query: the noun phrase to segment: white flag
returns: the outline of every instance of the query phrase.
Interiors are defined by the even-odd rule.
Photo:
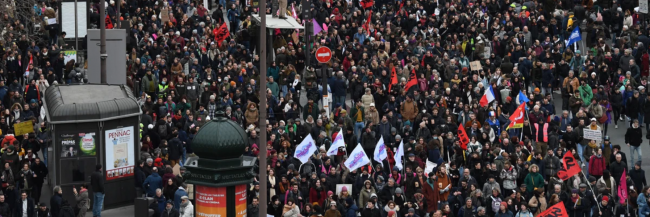
[[[316,148],[315,142],[309,133],[308,136],[297,146],[294,154],[294,158],[299,159],[302,163],[306,163],[315,151],[317,151],[317,146]]]
[[[339,147],[345,147],[345,142],[344,142],[342,129],[340,129],[340,130],[337,134],[328,151],[327,152],[327,156],[337,155]]]
[[[396,165],[401,171],[403,168],[403,163],[402,158],[404,155],[403,144],[403,140],[402,140],[394,156],[395,163],[395,167]]]
[[[370,160],[361,146],[361,144],[358,144],[356,148],[350,153],[350,157],[344,162],[345,166],[349,168],[350,172],[370,163]]]
[[[374,152],[374,160],[380,163],[382,163],[383,160],[387,158],[386,146],[385,145],[383,138],[383,136],[382,135],[376,146]]]

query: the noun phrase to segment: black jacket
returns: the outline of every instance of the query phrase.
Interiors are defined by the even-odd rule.
[[[35,163],[31,165],[31,169],[36,175],[36,176],[33,180],[35,185],[41,184],[44,182],[44,178],[47,176],[49,171],[43,162],[38,163],[40,164],[35,164]]]
[[[60,217],[60,214],[62,206],[62,195],[56,193],[51,197],[50,202],[50,209],[52,217]],[[16,209],[20,209],[23,207],[18,205],[19,203],[16,205],[20,207]],[[34,205],[28,205],[28,207],[34,207]]]
[[[9,204],[6,202],[2,202],[4,203],[0,203],[0,216],[10,216],[11,212],[11,210]]]
[[[635,190],[636,189],[642,189],[642,186],[647,186],[647,182],[645,176],[645,171],[641,169],[637,170],[635,169],[633,169],[628,173],[634,183]]]
[[[104,177],[102,172],[100,171],[95,171],[91,176],[91,188],[92,192],[98,192],[105,193],[104,186]]]
[[[629,143],[631,146],[635,146],[639,147],[642,142],[642,131],[640,127],[636,127],[638,128],[628,128],[626,133],[625,136],[625,143]]]
[[[176,137],[170,140],[168,145],[169,155],[169,157],[168,155],[169,160],[178,160],[180,159],[183,152],[183,145],[181,141]]]
[[[134,172],[135,180],[135,187],[138,188],[142,188],[142,186],[146,178],[145,174],[142,168],[138,165],[139,166],[135,166]]]
[[[162,212],[162,217],[179,217],[180,215],[179,211],[174,208],[173,207],[170,211],[164,210]]]
[[[34,211],[35,204],[32,198],[28,197],[27,200],[27,211],[28,217],[34,217],[35,212]],[[19,199],[16,203],[13,216],[22,216],[22,211],[23,213],[22,206],[22,201]],[[59,217],[57,216],[51,215],[54,217]]]

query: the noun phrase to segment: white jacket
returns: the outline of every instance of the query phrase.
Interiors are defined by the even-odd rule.
[[[188,205],[185,207],[183,208],[181,205],[180,212],[180,217],[194,217],[194,208],[191,202],[192,201],[188,201]]]

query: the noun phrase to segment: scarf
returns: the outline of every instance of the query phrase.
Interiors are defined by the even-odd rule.
[[[580,197],[578,196],[573,197],[572,195],[571,199],[573,203],[577,203],[577,201],[578,201]]]
[[[590,142],[588,143],[589,147],[596,149],[598,148],[598,145],[596,143]]]

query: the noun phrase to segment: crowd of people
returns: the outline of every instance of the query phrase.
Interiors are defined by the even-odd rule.
[[[269,1],[265,13],[294,18],[300,23],[317,25],[321,31],[272,30],[274,57],[261,67],[259,53],[259,24],[250,17],[258,12],[257,1],[221,1],[160,0],[128,0],[106,2],[107,19],[99,19],[99,0],[90,4],[90,26],[97,27],[99,22],[128,24],[126,78],[142,109],[140,155],[134,172],[136,195],[155,198],[151,207],[156,217],[189,217],[195,214],[182,163],[193,154],[191,141],[203,124],[221,114],[247,129],[246,156],[267,155],[266,181],[256,177],[249,185],[247,215],[298,216],[466,217],[475,216],[504,217],[533,217],[562,202],[569,216],[650,216],[650,192],[642,167],[641,145],[650,138],[650,78],[650,30],[638,2],[633,0],[497,0],[403,0],[399,1],[367,0],[281,1],[282,10]],[[40,110],[45,89],[54,84],[83,83],[88,64],[64,61],[65,35],[60,25],[45,22],[50,18],[59,16],[60,1],[37,2],[32,15],[44,28],[29,31],[23,26],[35,21],[6,12],[0,20],[3,26],[0,72],[0,129],[2,133],[2,194],[0,198],[0,216],[84,216],[92,206],[94,216],[101,216],[104,177],[99,164],[90,184],[74,190],[76,201],[63,201],[61,187],[55,185],[49,205],[39,200],[47,174],[47,152],[51,139]],[[387,159],[351,171],[343,163],[358,145],[370,156],[381,138],[387,147]],[[309,135],[319,148],[305,164],[294,158],[295,147]],[[565,179],[560,176],[566,153],[572,154],[583,171]],[[324,66],[318,65],[314,51],[323,45],[331,48],[333,59]],[[522,127],[510,127],[511,116],[523,102],[527,111]],[[608,128],[620,128],[627,128],[623,144],[611,143]],[[32,120],[35,133],[15,135],[14,124]],[[340,131],[346,145],[333,156],[326,153]],[[330,91],[331,111],[322,110],[322,91]],[[402,165],[396,165],[395,154],[401,143],[405,153]],[[259,199],[259,182],[267,182],[268,198]],[[627,199],[619,197],[621,180],[625,180]],[[266,83],[266,99],[259,97],[260,82]],[[268,153],[259,153],[261,142],[266,142]],[[261,68],[266,69],[266,80],[259,80]],[[259,119],[268,121],[265,129],[258,127]],[[259,203],[267,200],[267,210],[259,210]],[[461,127],[467,135],[468,142],[459,137]],[[585,130],[602,134],[597,140]],[[267,117],[260,117],[259,109],[266,109]],[[221,34],[223,24],[229,29],[228,34]],[[267,138],[257,137],[263,129]],[[317,71],[326,67],[325,76]],[[324,78],[329,87],[321,87]],[[265,99],[267,107],[258,106]]]
[[[574,1],[556,0],[532,1],[431,1],[312,1],[311,3],[288,1],[280,11],[270,1],[265,10],[268,15],[283,12],[279,17],[292,17],[301,23],[310,22],[323,28],[306,38],[312,31],[272,30],[274,56],[265,66],[260,65],[258,38],[260,25],[250,18],[257,10],[255,1],[218,1],[211,11],[199,1],[127,1],[122,4],[122,18],[131,24],[128,42],[128,85],[135,90],[142,108],[142,158],[136,173],[136,189],[155,199],[156,216],[191,216],[191,201],[182,199],[187,193],[183,175],[174,175],[172,168],[194,154],[190,144],[201,126],[221,113],[244,128],[248,136],[247,156],[267,155],[266,179],[253,179],[248,194],[248,217],[265,213],[274,216],[362,216],[535,217],[554,205],[563,203],[569,216],[648,216],[650,193],[642,167],[641,146],[648,138],[650,126],[650,97],[647,93],[650,65],[648,28],[635,0]],[[349,154],[359,145],[370,156],[381,138],[387,147],[387,159],[351,171],[344,164]],[[296,146],[310,135],[320,148],[305,164],[294,158]],[[584,171],[564,179],[559,176],[567,151]],[[332,61],[324,66],[316,64],[314,51],[322,45],[333,51]],[[526,104],[526,117],[522,127],[510,127],[510,117],[522,103]],[[618,130],[619,122],[626,131],[624,144],[612,144],[607,132],[611,125]],[[333,156],[326,153],[340,131],[346,145]],[[330,91],[330,112],[322,108],[322,90]],[[404,165],[396,165],[395,153],[403,142]],[[260,182],[267,182],[268,198],[259,199]],[[619,197],[621,180],[625,180],[627,199]],[[266,82],[266,99],[259,96],[260,82]],[[459,126],[463,127],[470,141],[459,139]],[[266,142],[268,153],[259,153],[261,142]],[[230,33],[224,37],[221,33],[222,25],[227,25]],[[262,67],[266,69],[267,80],[259,80]],[[268,121],[265,129],[258,127],[260,119]],[[483,103],[487,90],[494,99]],[[259,204],[267,200],[267,210],[260,210]],[[326,77],[318,72],[320,67],[327,67]],[[585,129],[603,136],[585,135]],[[266,109],[267,117],[261,117],[259,109]],[[261,100],[266,100],[266,108],[258,107]],[[266,138],[257,137],[262,130],[266,131]],[[329,87],[321,87],[324,78]],[[301,13],[306,6],[310,14]]]

